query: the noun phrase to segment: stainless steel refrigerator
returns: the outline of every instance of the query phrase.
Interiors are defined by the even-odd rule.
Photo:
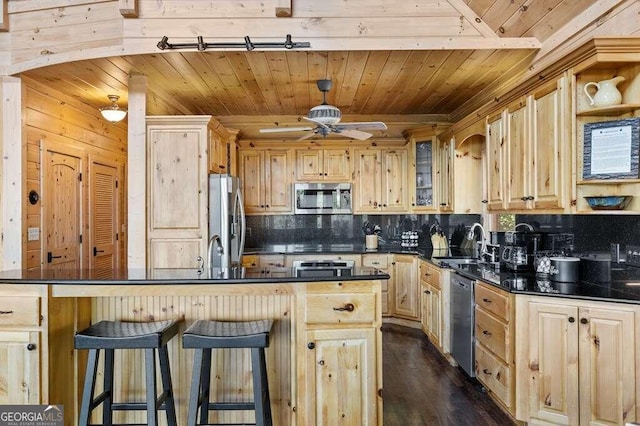
[[[245,240],[246,226],[243,202],[239,178],[224,174],[210,174],[209,179],[209,226],[208,263],[209,267],[226,268],[240,265]]]

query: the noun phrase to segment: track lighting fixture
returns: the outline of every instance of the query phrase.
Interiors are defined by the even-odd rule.
[[[229,48],[244,47],[247,51],[251,51],[255,49],[264,49],[283,48],[287,49],[306,48],[310,48],[311,47],[309,42],[293,42],[291,34],[287,34],[283,43],[269,42],[252,42],[249,36],[244,36],[244,43],[208,43],[204,41],[202,36],[197,36],[196,43],[168,43],[168,36],[163,36],[157,44],[157,48],[161,50],[190,49],[196,49],[199,51],[204,51],[209,48]]]

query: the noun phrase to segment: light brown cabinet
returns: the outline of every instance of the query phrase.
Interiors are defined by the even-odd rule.
[[[296,180],[300,182],[328,181],[331,182],[351,182],[351,148],[345,148],[343,149],[300,149],[296,150]]]
[[[455,145],[453,140],[439,143],[439,147],[436,152],[437,154],[437,168],[436,179],[438,187],[437,195],[438,209],[441,212],[452,212],[454,209],[454,176],[453,172],[455,152]],[[477,181],[473,184],[477,185]]]
[[[513,414],[515,397],[515,365],[514,361],[515,319],[515,312],[512,295],[482,282],[476,282],[474,294],[475,302],[475,340],[476,360],[475,369],[478,380],[483,383],[493,397],[509,412]]]
[[[242,181],[245,210],[247,214],[266,213],[290,213],[292,209],[292,183],[293,179],[291,155],[291,150],[250,148],[240,150],[238,155],[239,159],[239,175]]]
[[[394,299],[393,295],[394,291],[393,280],[394,275],[393,270],[393,255],[381,254],[364,254],[362,257],[362,266],[367,267],[372,267],[378,269],[387,274],[390,275],[390,279],[386,280],[382,280],[381,300],[382,312],[382,316],[390,316],[394,311]]]
[[[408,181],[408,152],[406,148],[399,148],[395,149],[354,149],[354,163],[355,176],[353,188],[353,203],[354,213],[374,213],[397,212],[407,212],[409,208],[407,187]]]
[[[412,320],[419,320],[421,312],[420,309],[420,287],[417,275],[417,260],[415,256],[411,255],[394,255],[394,311],[394,316]]]
[[[639,311],[637,306],[592,302],[582,302],[566,299],[554,300],[550,298],[518,296],[517,309],[519,313],[518,336],[528,336],[519,340],[517,353],[523,359],[516,359],[519,377],[518,400],[522,403],[517,418],[524,421],[571,425],[602,424],[621,424],[638,421],[639,397],[636,382],[638,358],[638,345]]]
[[[208,229],[208,178],[209,167],[208,153],[212,124],[211,116],[155,116],[147,118],[147,153],[148,165],[147,182],[148,208],[147,215],[148,265],[153,268],[190,268],[199,267],[198,256],[206,257],[206,249]]]
[[[439,268],[431,265],[427,262],[421,259],[419,266],[422,316],[421,314],[421,324],[423,330],[431,342],[441,351],[443,351],[443,328],[444,322],[442,304],[442,288],[440,272]]]
[[[412,140],[411,145],[412,151],[413,175],[409,179],[413,184],[411,188],[411,207],[414,212],[429,212],[435,210],[436,195],[436,191],[435,187],[437,182],[436,173],[436,147],[435,136],[429,139],[419,140]]]
[[[2,386],[0,392],[0,404],[6,405],[10,404],[23,405],[39,404],[41,399],[40,390],[40,345],[39,332],[14,330],[5,330],[0,323],[0,382]]]

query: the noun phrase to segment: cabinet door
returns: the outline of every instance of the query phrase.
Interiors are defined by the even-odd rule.
[[[323,164],[323,151],[318,149],[296,150],[296,177],[298,181],[316,181],[324,179]]]
[[[453,140],[442,144],[438,152],[438,198],[439,210],[442,212],[446,212],[453,211],[453,173],[454,144]]]
[[[422,281],[421,290],[421,327],[425,335],[429,336],[429,332],[431,325],[431,298],[432,294],[431,287]]]
[[[323,152],[323,170],[324,179],[330,181],[342,181],[349,182],[351,179],[351,155],[349,149],[334,149],[330,150],[328,149]]]
[[[38,332],[16,331],[0,331],[0,405],[11,404],[40,404],[39,362],[40,345]]]
[[[307,417],[301,424],[330,426],[342,424],[349,425],[377,425],[377,393],[375,353],[375,329],[369,329],[313,330],[307,331],[303,350],[306,355],[306,370],[300,373],[305,377],[306,391],[301,393],[305,402],[303,411]]]
[[[568,169],[567,143],[570,139],[569,125],[563,117],[568,109],[566,97],[566,77],[557,82],[534,93],[531,98],[532,108],[532,141],[531,145],[532,153],[528,168],[533,171],[531,194],[534,198],[533,207],[537,209],[565,208],[565,193],[569,180],[566,176]]]
[[[504,180],[503,177],[505,172],[504,143],[504,123],[503,116],[501,115],[488,121],[487,128],[487,180],[487,205],[489,210],[504,210],[505,206],[504,189],[503,184]]]
[[[267,150],[264,157],[265,163],[265,186],[263,189],[265,193],[265,207],[266,211],[275,212],[292,212],[292,179],[290,155],[290,151],[286,150]]]
[[[412,192],[411,200],[411,204],[414,211],[430,211],[434,209],[434,192],[433,188],[434,182],[438,182],[434,178],[434,143],[430,140],[418,141],[413,144],[413,158],[415,166],[415,185]]]
[[[432,343],[440,349],[442,346],[442,331],[441,333],[442,323],[441,321],[442,315],[441,303],[442,299],[440,290],[434,287],[430,287],[431,295],[430,301],[431,305],[430,310],[430,317],[429,338]]]
[[[264,195],[264,152],[260,150],[239,151],[240,174],[243,190],[243,196],[246,213],[262,212],[265,208]]]
[[[580,374],[580,424],[620,424],[637,421],[635,414],[636,395],[635,384],[637,373],[635,367],[635,319],[634,312],[608,309],[581,308],[579,312],[580,318],[579,332],[580,350],[579,356]]]
[[[407,176],[408,162],[408,151],[405,149],[396,149],[394,150],[386,150],[382,151],[383,157],[382,190],[382,210],[390,212],[408,212],[408,206]]]
[[[528,302],[528,333],[529,352],[527,363],[529,367],[527,380],[529,387],[529,415],[531,419],[565,425],[577,425],[579,421],[579,405],[578,348],[578,307]]]
[[[355,158],[355,179],[353,191],[353,200],[354,213],[380,212],[381,199],[381,161],[380,150],[375,149],[371,150],[355,150],[354,154]]]
[[[394,260],[395,266],[394,276],[395,296],[394,311],[397,316],[415,320],[419,320],[420,310],[419,281],[417,275],[417,269],[414,256],[397,255]]]
[[[507,112],[508,131],[506,139],[507,167],[508,172],[506,184],[507,188],[507,209],[522,209],[526,208],[529,194],[528,184],[527,184],[530,172],[528,158],[528,151],[527,147],[529,140],[527,131],[529,123],[528,114],[528,109],[524,100],[510,108]]]

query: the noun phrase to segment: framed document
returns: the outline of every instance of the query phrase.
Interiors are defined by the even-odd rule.
[[[584,124],[583,174],[583,179],[639,179],[640,124],[640,117],[612,121],[591,123]]]

